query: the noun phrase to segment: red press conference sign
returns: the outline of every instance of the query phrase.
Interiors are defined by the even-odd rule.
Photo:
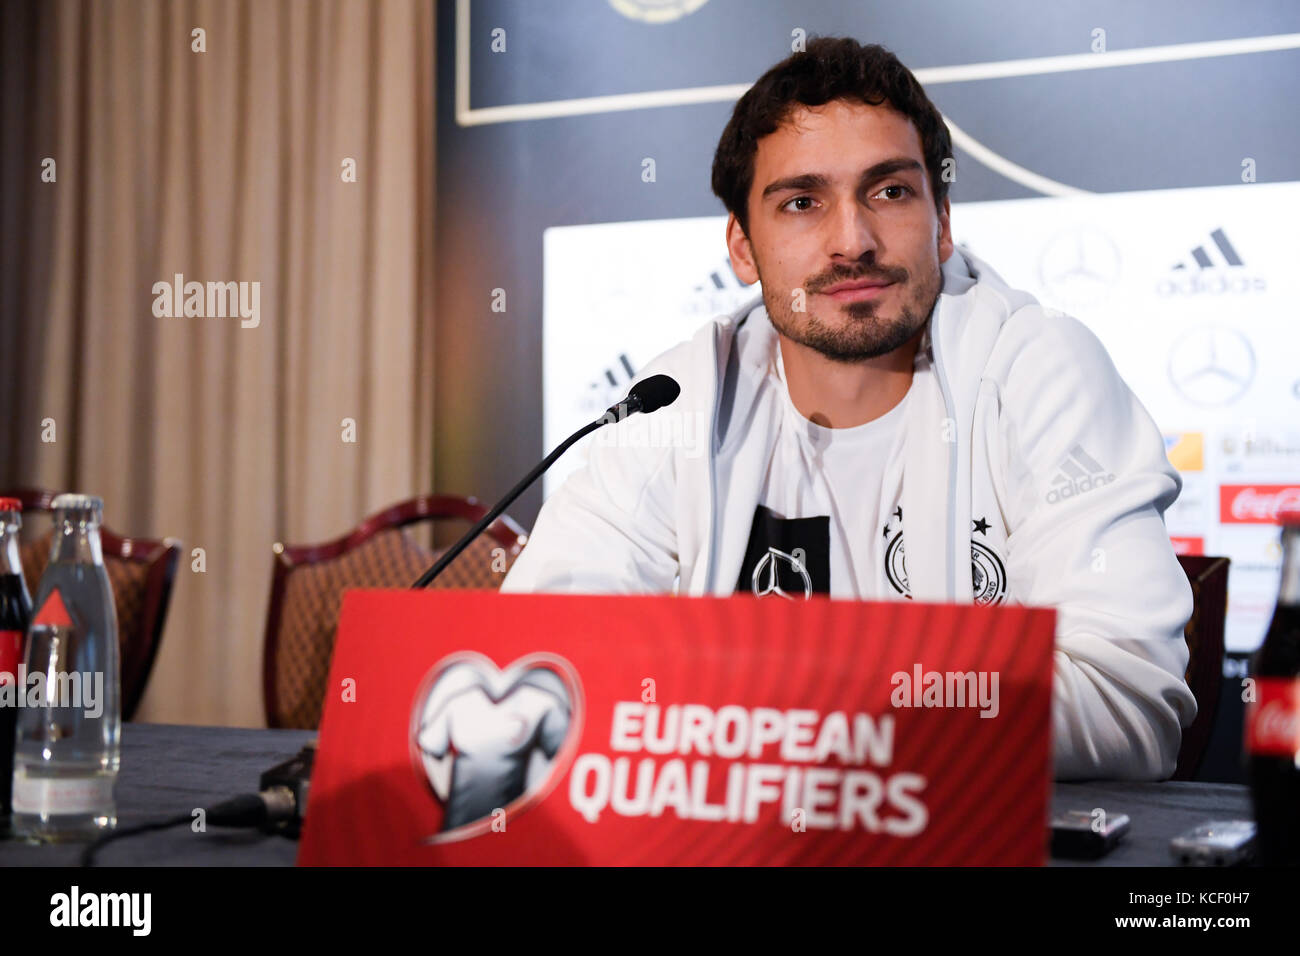
[[[798,603],[743,595],[730,598],[522,595],[458,591],[353,591],[345,599],[331,672],[299,863],[305,865],[551,864],[860,865],[1042,864],[1050,784],[1050,703],[1055,612],[1045,609],[814,600]]]

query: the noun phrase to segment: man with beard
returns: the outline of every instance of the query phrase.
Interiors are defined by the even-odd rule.
[[[1183,677],[1189,656],[1182,632],[1192,610],[1191,590],[1165,531],[1163,515],[1182,489],[1157,426],[1118,374],[1098,339],[1081,323],[1010,287],[987,264],[952,243],[948,191],[953,161],[947,126],[912,74],[887,50],[843,38],[820,38],[767,72],[738,102],[714,155],[713,188],[729,212],[725,239],[735,273],[745,283],[761,282],[761,295],[651,362],[641,374],[667,373],[681,383],[681,398],[658,415],[697,415],[712,426],[707,454],[631,440],[593,444],[586,463],[547,502],[502,591],[753,593],[765,598],[835,597],[1050,606],[1058,610],[1053,696],[1053,743],[1057,778],[1160,779],[1169,776],[1197,705]],[[632,434],[646,415],[607,426]]]

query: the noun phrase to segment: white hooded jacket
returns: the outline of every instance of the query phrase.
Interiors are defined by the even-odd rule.
[[[901,502],[905,521],[907,578],[911,597],[923,601],[972,603],[974,597],[971,529],[977,515],[1006,566],[1006,601],[1058,609],[1052,709],[1053,752],[1056,778],[1165,779],[1174,771],[1183,728],[1192,722],[1197,706],[1184,678],[1189,655],[1182,631],[1192,612],[1191,588],[1168,539],[1162,516],[1181,490],[1181,478],[1167,460],[1161,432],[1118,373],[1098,338],[1078,320],[1038,304],[1030,294],[1010,288],[989,266],[965,250],[957,249],[943,266],[943,287],[918,353],[905,413]],[[651,361],[638,376],[669,373],[682,387],[674,406],[605,426],[614,436],[588,445],[586,462],[544,503],[528,544],[503,582],[503,592],[733,594],[782,408],[765,385],[776,334],[759,297]],[[655,414],[709,423],[702,450],[684,441],[647,442],[633,435]]]

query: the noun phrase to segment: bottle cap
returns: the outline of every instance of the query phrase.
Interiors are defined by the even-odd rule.
[[[101,497],[79,494],[65,493],[55,497],[51,506],[54,510],[67,509],[89,509],[102,510],[103,504]]]
[[[1300,505],[1289,505],[1279,508],[1276,514],[1276,521],[1278,525],[1285,526],[1293,526],[1300,525]]]
[[[0,511],[22,511],[22,504],[20,500],[16,498],[6,497],[0,497]]]

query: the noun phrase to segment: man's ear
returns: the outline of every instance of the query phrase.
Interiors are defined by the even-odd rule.
[[[943,210],[939,217],[939,223],[937,233],[937,244],[940,263],[946,262],[952,255],[954,248],[950,226],[950,200],[946,196],[943,201]]]
[[[737,276],[744,284],[749,285],[758,281],[759,277],[750,241],[745,235],[736,216],[732,212],[729,216],[726,229],[726,239],[728,251],[733,270]]]

